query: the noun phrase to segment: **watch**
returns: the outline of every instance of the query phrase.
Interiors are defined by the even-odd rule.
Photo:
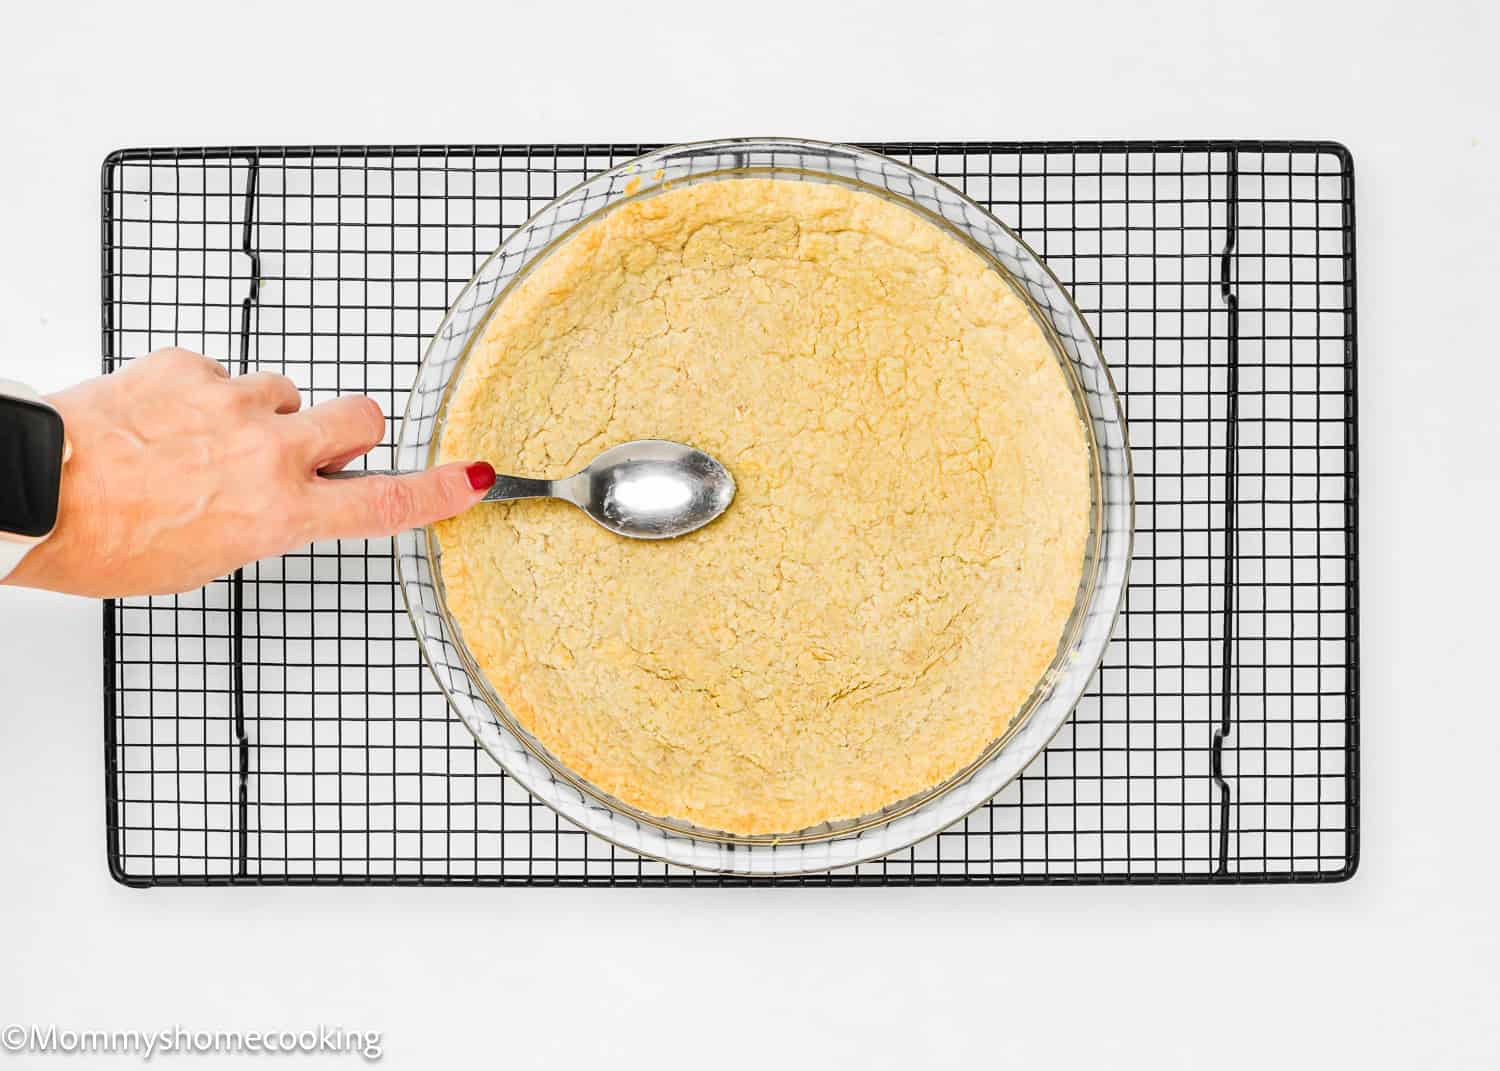
[[[0,380],[0,582],[10,575],[28,552],[51,534],[57,522],[63,466],[70,452],[61,414],[32,389],[15,381]]]

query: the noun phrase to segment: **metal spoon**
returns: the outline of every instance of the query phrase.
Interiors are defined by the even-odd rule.
[[[482,501],[493,502],[552,496],[575,504],[603,527],[622,536],[644,539],[665,539],[683,535],[710,523],[728,507],[736,492],[735,480],[720,462],[700,450],[669,440],[647,439],[623,443],[601,452],[589,465],[570,477],[553,481],[500,475]],[[400,475],[389,471],[344,471],[322,474],[329,479],[355,478],[370,475]]]

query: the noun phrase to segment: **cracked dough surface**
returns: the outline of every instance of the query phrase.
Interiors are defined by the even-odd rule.
[[[1003,732],[1053,659],[1081,578],[1090,500],[1085,435],[1062,372],[1038,324],[1000,275],[963,244],[902,206],[839,185],[742,178],[682,187],[612,209],[545,258],[496,310],[454,393],[440,450],[443,460],[485,458],[503,472],[561,478],[607,446],[636,438],[665,437],[704,448],[728,466],[739,484],[736,500],[720,520],[677,541],[636,541],[609,534],[565,503],[537,500],[477,508],[438,527],[449,604],[474,655],[515,716],[563,763],[603,790],[645,811],[739,834],[786,832],[878,810],[955,775]]]

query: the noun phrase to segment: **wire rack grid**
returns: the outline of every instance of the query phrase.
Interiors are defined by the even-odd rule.
[[[1016,783],[963,822],[911,849],[855,868],[776,883],[830,885],[1331,881],[1350,877],[1358,863],[1358,653],[1353,161],[1342,145],[1305,142],[898,143],[868,145],[953,183],[1017,230],[1070,288],[1110,360],[1129,421],[1137,498],[1135,561],[1117,634],[1073,720]],[[750,885],[768,882],[684,871],[619,849],[565,823],[503,774],[452,716],[422,663],[396,590],[389,543],[333,542],[256,564],[190,595],[104,603],[107,853],[112,875],[128,885],[235,884]],[[102,190],[102,337],[105,372],[155,348],[177,344],[225,358],[235,372],[272,368],[294,378],[312,403],[352,390],[373,395],[391,416],[391,434],[365,463],[387,467],[396,423],[426,340],[459,288],[508,233],[568,186],[656,146],[618,145],[279,147],[119,150],[104,161]]]

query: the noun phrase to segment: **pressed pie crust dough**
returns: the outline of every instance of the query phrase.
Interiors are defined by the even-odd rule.
[[[494,312],[452,396],[440,450],[443,460],[485,458],[502,471],[552,477],[570,475],[607,446],[642,437],[675,439],[712,452],[736,477],[738,495],[724,517],[688,537],[656,543],[613,536],[562,502],[534,500],[477,508],[437,527],[449,605],[473,654],[516,718],[564,764],[604,791],[644,811],[738,834],[787,832],[876,811],[954,776],[1002,734],[1052,662],[1080,585],[1091,500],[1085,434],[1062,371],[1038,324],[1004,279],[971,249],[910,210],[871,194],[815,181],[743,179],[689,185],[621,205],[579,231],[535,267]]]

